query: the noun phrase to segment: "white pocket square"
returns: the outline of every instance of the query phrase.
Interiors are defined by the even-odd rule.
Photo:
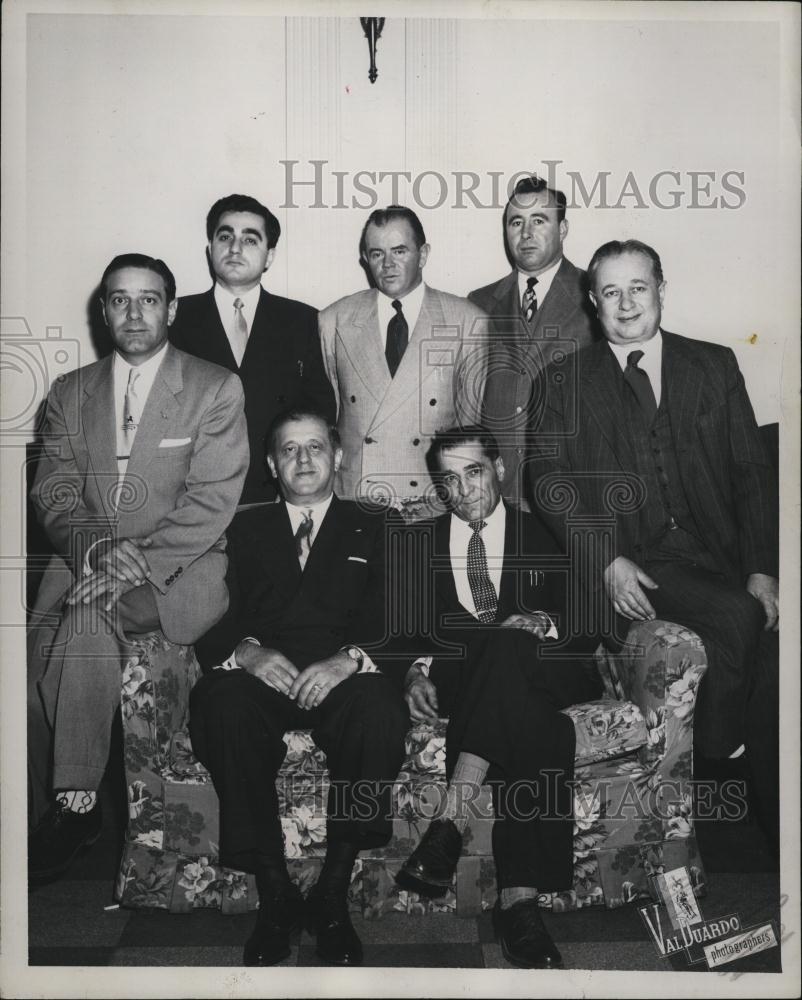
[[[188,438],[181,438],[177,439],[163,438],[159,444],[159,448],[168,448],[184,446],[191,443],[191,438],[187,437]]]
[[[354,556],[349,556],[347,561],[354,561],[362,563],[367,563],[367,559],[365,558]]]

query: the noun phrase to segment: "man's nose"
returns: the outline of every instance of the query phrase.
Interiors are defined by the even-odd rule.
[[[140,303],[137,299],[133,298],[129,300],[127,312],[128,318],[136,318],[141,317],[142,312]]]
[[[633,300],[630,294],[626,289],[622,293],[619,305],[620,310],[628,310],[632,308],[634,304]]]
[[[297,454],[297,460],[298,464],[305,464],[309,461],[310,457],[308,449],[304,447],[299,447]]]
[[[238,236],[233,236],[230,243],[228,252],[238,254],[241,252],[241,242]]]

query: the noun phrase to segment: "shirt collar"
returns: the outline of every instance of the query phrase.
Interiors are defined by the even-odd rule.
[[[157,353],[149,359],[137,366],[132,365],[116,350],[113,358],[115,378],[126,384],[128,379],[130,370],[135,367],[142,381],[152,382],[161,363],[168,346],[168,340],[163,345]]]
[[[299,505],[292,504],[285,500],[285,504],[291,523],[294,533],[300,523],[304,520],[304,516],[310,511],[313,522],[315,526],[315,531],[319,528],[333,500],[333,492],[326,499],[315,504]]]
[[[537,281],[535,288],[538,304],[542,304],[552,284],[563,258],[561,257],[548,268],[540,274],[536,275]],[[521,300],[527,288],[527,282],[531,276],[519,271],[517,273],[518,278],[519,300]]]
[[[486,526],[482,531],[482,536],[486,544],[486,548],[489,548],[488,540],[491,536],[496,538],[500,535],[502,539],[502,550],[503,548],[503,539],[506,526],[506,507],[500,498],[497,506],[485,519]],[[452,514],[452,537],[461,536],[467,539],[473,534],[470,523],[460,518],[456,514]]]
[[[630,344],[617,344],[608,342],[623,372],[627,365],[629,355],[634,351],[638,350],[643,352],[643,356],[639,363],[639,367],[651,374],[655,371],[659,373],[661,368],[662,354],[662,332],[658,329],[657,333],[647,341]]]
[[[426,287],[425,282],[421,281],[418,285],[400,300],[403,310],[404,316],[407,321],[410,338],[412,335],[421,309]],[[394,299],[378,290],[378,307],[380,327],[383,331],[396,312],[392,305]]]
[[[222,315],[224,310],[226,315],[232,312],[234,300],[238,298],[242,301],[244,310],[247,312],[255,311],[261,291],[261,284],[258,283],[248,291],[243,293],[233,293],[222,286],[219,282],[215,282],[214,289],[214,295],[215,301]]]

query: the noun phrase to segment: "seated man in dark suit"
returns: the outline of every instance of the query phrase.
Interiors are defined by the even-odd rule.
[[[397,877],[402,886],[431,896],[442,895],[451,883],[468,817],[466,806],[488,777],[494,793],[493,849],[500,891],[493,919],[507,959],[526,968],[555,968],[562,961],[541,920],[537,903],[538,892],[567,889],[573,882],[571,791],[575,745],[573,723],[560,709],[599,695],[601,684],[595,669],[580,661],[597,645],[592,639],[566,635],[567,574],[558,569],[561,560],[554,540],[538,518],[500,501],[505,468],[494,437],[481,426],[436,434],[427,456],[433,473],[442,483],[451,511],[434,521],[432,559],[422,565],[418,593],[432,593],[434,629],[418,638],[422,654],[406,674],[405,691],[413,722],[447,715],[446,766],[449,784],[445,806]]]
[[[274,416],[303,399],[314,403],[330,419],[335,419],[335,398],[323,367],[317,325],[317,311],[309,305],[270,293],[261,286],[261,277],[272,265],[281,231],[278,219],[252,196],[233,194],[216,201],[206,219],[208,261],[215,284],[209,291],[180,298],[174,324],[171,329],[171,341],[187,353],[218,364],[238,374],[243,384],[251,460],[241,499],[243,504],[275,499],[275,487],[265,468],[264,432]]]
[[[347,892],[354,863],[360,849],[384,845],[391,836],[391,788],[402,764],[408,715],[400,692],[365,653],[367,646],[379,651],[385,639],[385,515],[333,496],[333,481],[342,456],[336,429],[314,410],[295,410],[277,416],[268,432],[268,461],[285,501],[238,513],[228,532],[230,611],[196,648],[203,668],[216,667],[203,676],[192,692],[190,730],[195,753],[209,769],[220,800],[221,862],[255,874],[260,902],[258,921],[245,949],[245,965],[273,965],[289,955],[289,935],[302,923],[302,897],[287,875],[275,780],[286,751],[282,734],[294,728],[311,728],[316,743],[326,752],[331,781],[327,818],[327,853],[319,879],[307,900],[308,917],[317,934],[317,953],[330,964],[354,965],[362,961],[361,945],[347,914]]]

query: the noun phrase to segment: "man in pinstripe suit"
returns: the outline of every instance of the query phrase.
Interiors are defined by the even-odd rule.
[[[563,516],[545,509],[547,481],[541,476],[552,472],[573,481],[579,497],[572,514],[604,514],[605,488],[617,474],[628,473],[638,495],[632,510],[616,513],[611,553],[595,567],[594,591],[603,593],[624,621],[664,618],[693,628],[705,643],[709,667],[701,688],[695,723],[695,744],[699,753],[714,760],[735,756],[746,745],[763,789],[770,780],[776,744],[776,635],[760,635],[778,631],[777,502],[774,471],[765,452],[737,362],[731,349],[667,333],[659,328],[665,289],[660,258],[650,246],[633,240],[607,243],[596,251],[589,266],[591,294],[606,339],[579,351],[577,379],[544,381],[539,453],[532,456],[529,472],[540,510],[558,533],[564,529]]]

